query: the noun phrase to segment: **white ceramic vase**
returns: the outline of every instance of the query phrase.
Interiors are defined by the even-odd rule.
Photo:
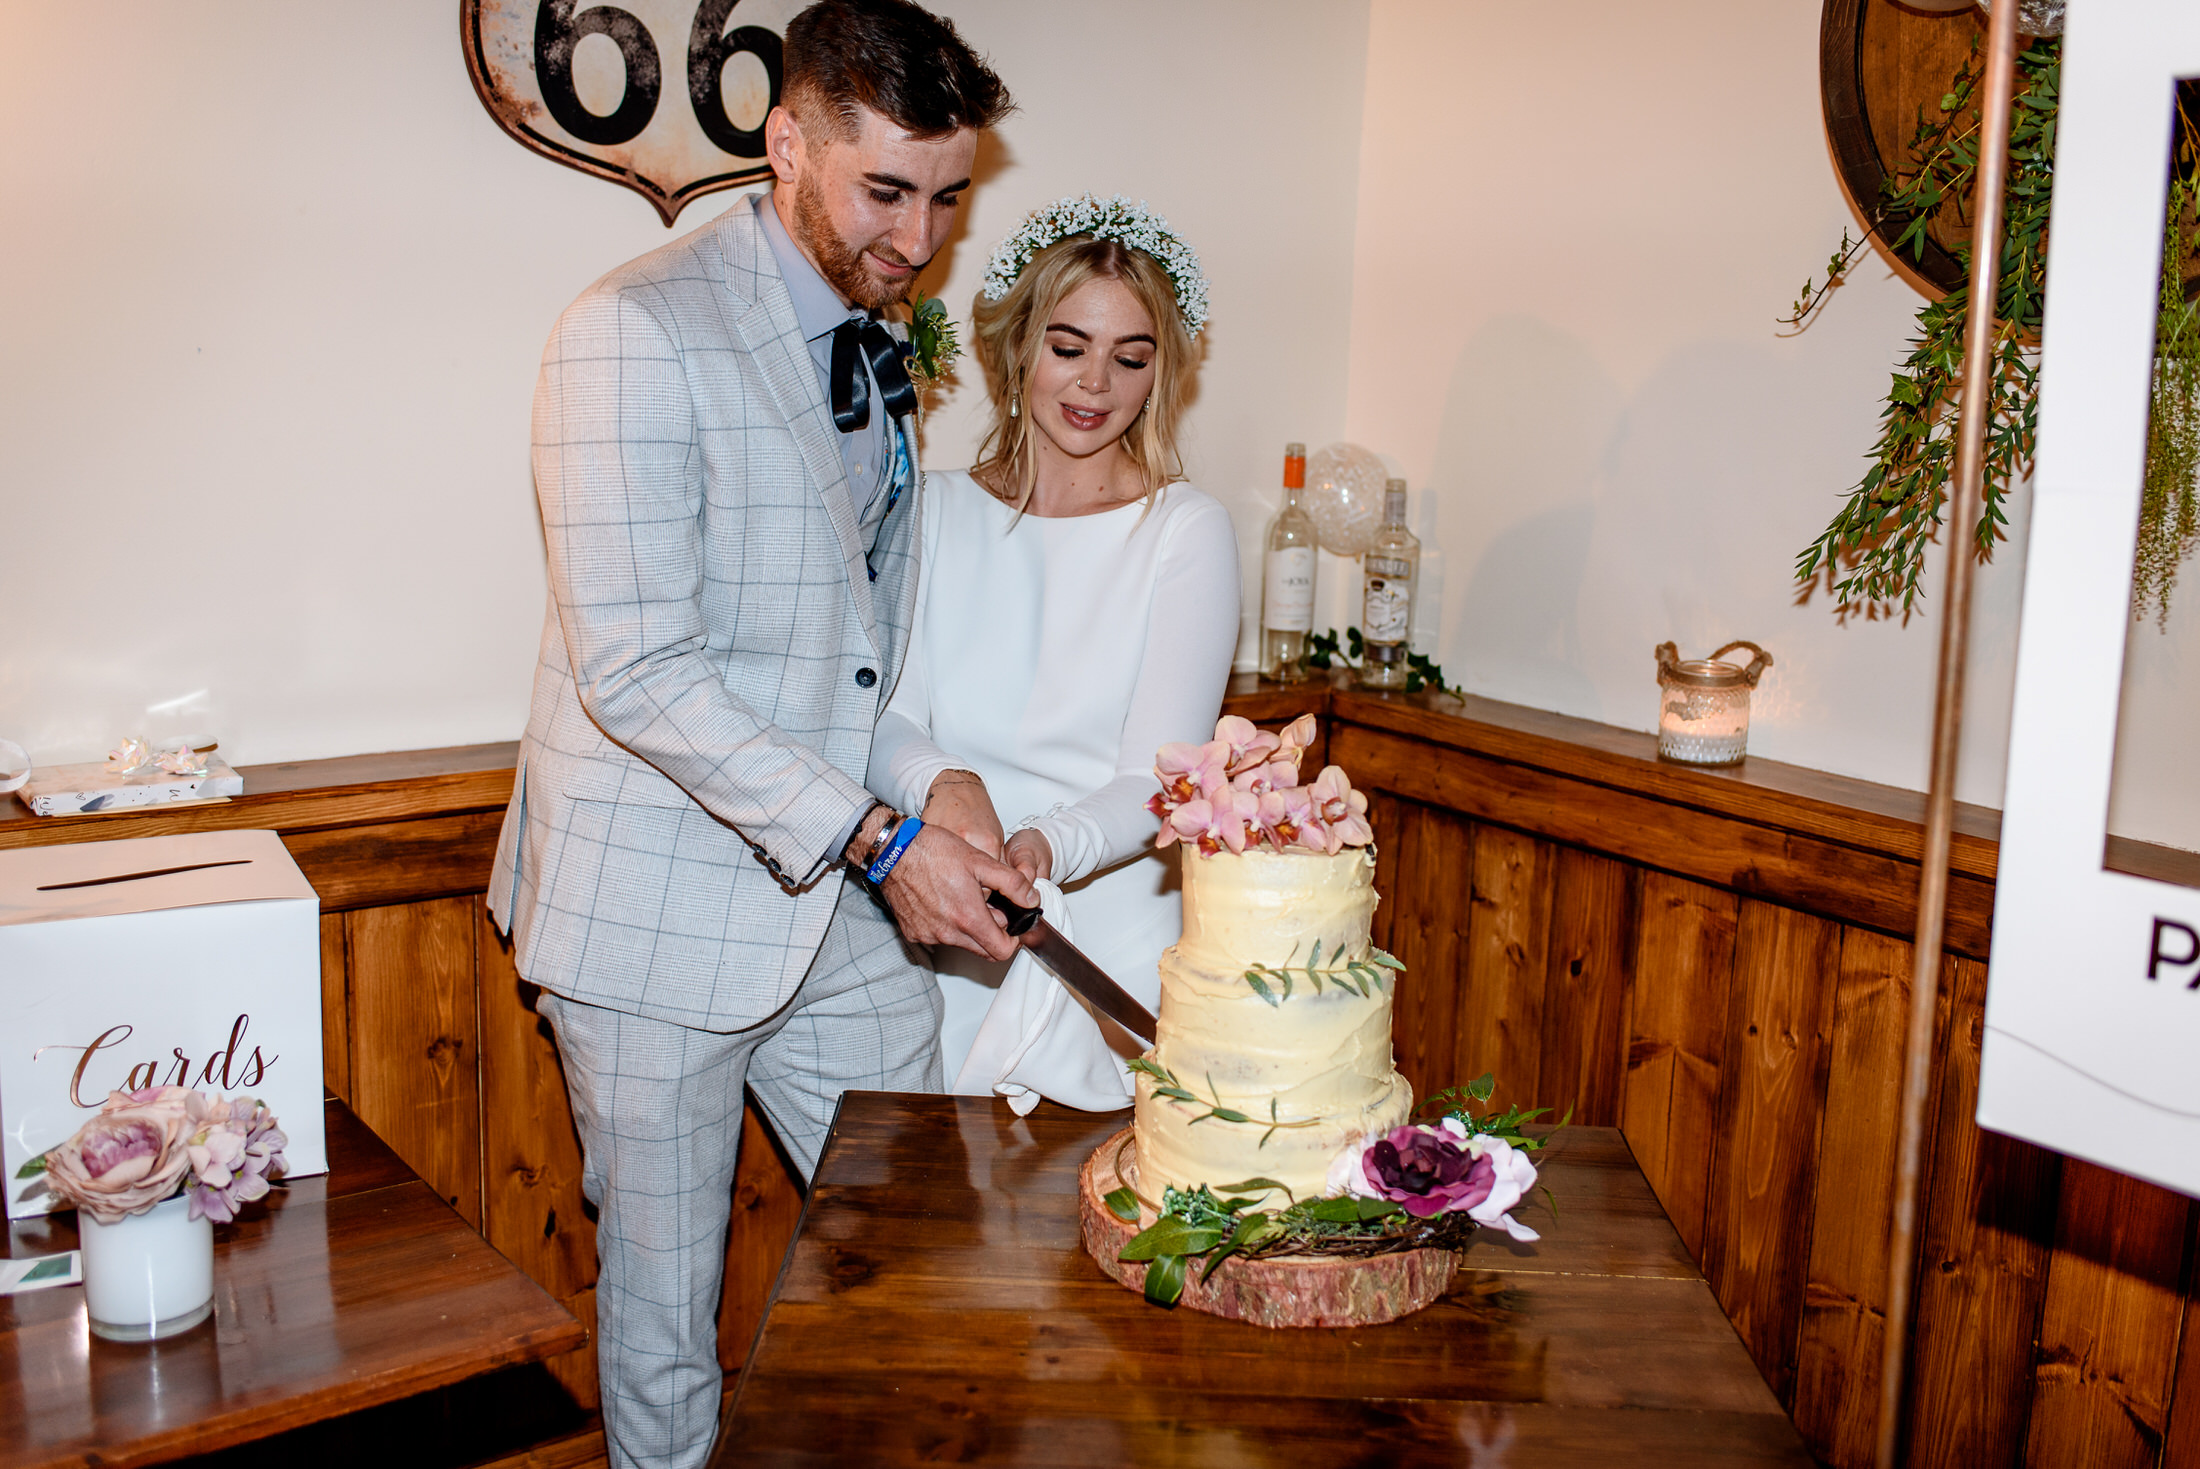
[[[84,1284],[92,1333],[114,1341],[147,1341],[175,1335],[198,1324],[210,1314],[212,1295],[212,1220],[189,1218],[189,1199],[181,1195],[113,1224],[102,1224],[80,1209],[78,1216]]]

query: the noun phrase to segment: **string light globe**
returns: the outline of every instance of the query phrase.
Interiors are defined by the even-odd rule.
[[[1379,456],[1362,446],[1339,442],[1318,450],[1307,458],[1305,487],[1300,501],[1314,524],[1320,545],[1331,553],[1348,557],[1359,557],[1370,548],[1381,525],[1388,472]]]

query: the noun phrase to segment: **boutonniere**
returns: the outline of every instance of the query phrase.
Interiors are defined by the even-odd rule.
[[[961,350],[957,325],[939,298],[926,296],[919,292],[912,299],[908,346],[908,371],[920,389],[934,387],[948,374]]]

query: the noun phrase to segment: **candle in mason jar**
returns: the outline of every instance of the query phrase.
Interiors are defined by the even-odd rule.
[[[1661,644],[1656,651],[1661,700],[1657,753],[1666,758],[1698,764],[1729,764],[1741,760],[1746,752],[1751,692],[1764,669],[1772,665],[1771,657],[1753,644],[1739,642],[1726,645],[1710,660],[1678,660],[1674,643]],[[1747,667],[1719,661],[1720,656],[1736,648],[1748,648],[1755,656]]]

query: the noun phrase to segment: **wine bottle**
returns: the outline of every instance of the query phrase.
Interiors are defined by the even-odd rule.
[[[1364,643],[1359,682],[1370,689],[1404,689],[1413,623],[1414,586],[1420,554],[1420,541],[1406,526],[1406,482],[1400,478],[1387,481],[1383,524],[1363,559],[1363,592],[1361,629]]]
[[[1293,443],[1286,445],[1282,507],[1269,528],[1266,539],[1261,627],[1261,673],[1287,683],[1304,677],[1305,640],[1312,627],[1314,593],[1316,530],[1300,501],[1305,475],[1305,444]]]

